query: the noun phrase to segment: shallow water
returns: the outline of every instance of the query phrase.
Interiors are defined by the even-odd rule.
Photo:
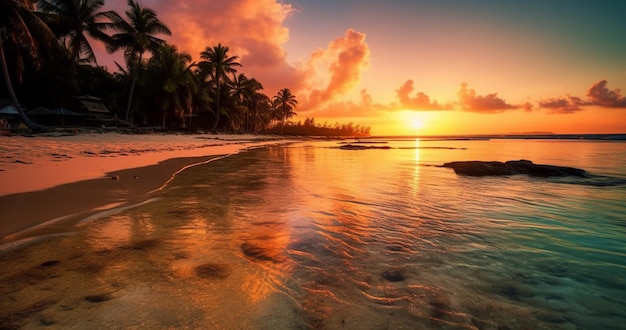
[[[75,230],[0,256],[0,321],[9,327],[53,325],[64,328],[213,328],[220,329],[337,328],[360,329],[438,328],[467,329],[621,329],[626,323],[626,204],[626,142],[497,140],[463,141],[387,140],[388,150],[339,150],[337,142],[313,142],[257,149],[189,169],[179,174],[165,189],[150,196],[153,201],[110,216],[84,222]],[[522,158],[545,164],[580,167],[597,176],[589,179],[544,179],[522,176],[474,178],[456,175],[451,169],[433,166],[456,160],[509,160]]]

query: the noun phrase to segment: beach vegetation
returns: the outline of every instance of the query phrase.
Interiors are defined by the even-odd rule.
[[[286,120],[296,115],[297,114],[294,110],[298,103],[295,94],[294,96],[288,88],[282,88],[277,94],[274,98],[274,108],[276,114],[276,118],[281,121],[281,133],[283,133],[284,128]]]
[[[110,19],[118,15],[113,11],[100,11],[104,5],[104,0],[39,0],[36,7],[43,13],[42,17],[55,34],[73,62],[73,64],[85,63],[90,63],[97,64],[97,60],[92,47],[87,37],[88,36],[103,42],[109,42],[110,36],[105,32],[113,27]]]
[[[45,116],[32,117],[43,122],[86,125],[134,127],[160,127],[168,129],[204,130],[239,133],[258,133],[312,135],[358,135],[369,134],[369,129],[351,124],[316,125],[313,118],[297,123],[288,121],[296,116],[297,97],[289,88],[281,88],[274,97],[266,95],[262,82],[239,71],[244,66],[239,62],[239,56],[230,53],[230,48],[220,43],[210,46],[200,53],[198,62],[193,62],[192,55],[180,51],[160,37],[171,35],[171,31],[158,17],[157,13],[134,0],[128,0],[124,18],[115,11],[103,11],[105,0],[21,0],[0,2],[0,28],[2,35],[0,50],[5,88],[0,88],[1,105],[12,104],[20,111],[20,118],[12,122],[14,128],[22,121],[31,132],[48,131],[48,127],[32,122],[25,110],[39,107],[77,110],[84,99],[99,99],[109,113],[90,113],[88,108],[82,118],[70,121],[56,120],[43,120]],[[113,70],[99,65],[94,50],[98,41],[111,53],[123,50],[124,64],[115,63]],[[27,104],[20,104],[17,97],[27,100]]]
[[[308,136],[325,136],[358,137],[365,137],[371,135],[371,128],[368,126],[364,126],[359,124],[355,124],[351,122],[344,124],[338,122],[332,125],[327,122],[320,124],[315,122],[315,118],[309,117],[303,121],[293,122],[287,121],[284,127],[277,125],[267,130],[267,133],[274,134],[299,135]]]
[[[96,57],[92,47],[87,37],[107,43],[110,37],[105,33],[111,26],[109,18],[116,14],[112,11],[101,11],[104,4],[104,0],[39,0],[37,3],[38,13],[54,33],[63,52],[35,78],[35,82],[39,81],[51,86],[42,86],[36,89],[41,90],[47,90],[51,95],[46,98],[55,98],[51,105],[55,107],[61,107],[71,102],[73,97],[79,89],[78,82],[78,67],[93,64],[97,65]],[[50,84],[50,81],[60,80],[65,83]]]
[[[216,46],[212,47],[207,47],[205,51],[201,52],[200,56],[203,60],[197,64],[206,80],[209,80],[216,93],[214,113],[215,113],[215,121],[213,125],[212,130],[216,129],[219,123],[220,115],[223,110],[220,106],[220,92],[226,87],[225,84],[230,83],[228,76],[228,74],[238,72],[235,68],[237,66],[241,67],[241,64],[237,62],[238,56],[228,56],[229,47],[225,47],[220,44]]]
[[[128,4],[129,8],[126,12],[127,21],[116,13],[110,15],[112,23],[112,27],[116,32],[111,36],[106,44],[108,52],[114,52],[120,49],[124,49],[124,56],[128,71],[132,73],[133,79],[131,85],[125,116],[125,120],[129,120],[133,96],[136,83],[139,75],[143,68],[142,63],[143,55],[147,52],[155,53],[166,42],[156,36],[160,34],[171,35],[171,32],[165,24],[159,20],[155,11],[147,7],[143,7],[137,2],[133,0],[128,0]]]
[[[152,85],[144,90],[153,96],[147,99],[154,103],[147,109],[153,109],[160,113],[161,121],[161,126],[168,127],[168,122],[184,128],[187,125],[185,120],[186,116],[193,113],[194,95],[199,87],[194,78],[194,73],[192,70],[191,55],[184,53],[180,53],[175,46],[169,45],[163,45],[154,54],[148,62],[145,74],[146,78],[144,81]]]
[[[248,78],[245,74],[241,73],[237,75],[233,75],[232,82],[233,87],[232,92],[232,96],[238,105],[235,116],[231,116],[231,126],[234,132],[255,132],[256,120],[258,117],[258,111],[261,107],[260,102],[266,102],[263,98],[257,97],[262,94],[263,86],[259,81],[254,78]]]
[[[0,64],[2,68],[6,89],[13,105],[18,111],[20,119],[30,130],[35,132],[48,130],[45,126],[35,123],[28,117],[19,101],[12,82],[11,75],[18,83],[22,82],[26,71],[39,69],[46,54],[53,54],[60,48],[55,35],[47,25],[36,12],[32,1],[28,0],[0,1]],[[7,62],[12,63],[9,67]],[[8,67],[13,68],[10,72]]]

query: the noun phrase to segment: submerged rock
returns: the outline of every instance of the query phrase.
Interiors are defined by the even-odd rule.
[[[381,146],[361,145],[349,144],[345,144],[347,145],[342,145],[338,148],[340,149],[347,150],[357,150],[376,149],[391,149],[391,147],[389,146]]]
[[[56,265],[61,262],[57,260],[49,260],[51,261],[47,261],[40,264],[40,267],[48,267]]]
[[[540,177],[563,177],[567,176],[584,177],[588,176],[585,170],[569,167],[557,166],[551,165],[535,164],[531,161],[527,160],[518,160],[516,161],[499,162],[497,161],[461,161],[445,163],[441,167],[453,168],[456,174],[472,176],[497,176],[523,174]]]
[[[271,255],[269,250],[260,246],[248,243],[242,243],[241,246],[242,251],[245,256],[256,260],[271,261],[275,258]]]
[[[109,293],[106,293],[102,294],[89,295],[85,297],[84,296],[84,300],[89,302],[96,303],[107,301],[112,299],[113,298]]]
[[[406,276],[405,275],[402,271],[398,270],[387,270],[382,273],[381,276],[388,281],[395,282],[397,282],[405,280]]]
[[[227,264],[221,263],[207,263],[198,266],[194,268],[196,275],[202,278],[212,278],[223,279],[228,277],[231,272],[231,268]]]

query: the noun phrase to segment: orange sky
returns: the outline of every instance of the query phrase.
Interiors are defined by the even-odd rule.
[[[618,88],[626,88],[626,42],[621,33],[626,30],[626,24],[619,14],[626,11],[626,1],[605,1],[600,4],[584,3],[567,5],[535,0],[522,4],[451,0],[411,2],[396,0],[366,2],[350,0],[340,2],[304,0],[286,1],[264,0],[202,1],[198,0],[176,1],[143,0],[139,3],[155,10],[174,34],[167,40],[195,58],[207,47],[221,43],[231,48],[230,55],[239,55],[243,67],[240,71],[262,82],[268,95],[273,96],[279,88],[288,87],[296,94],[299,104],[295,121],[314,116],[317,123],[351,122],[371,127],[374,135],[494,134],[516,132],[593,133],[626,133],[626,99]],[[124,12],[127,1],[109,1],[106,8]],[[110,57],[102,49],[98,58],[101,64],[112,68]]]

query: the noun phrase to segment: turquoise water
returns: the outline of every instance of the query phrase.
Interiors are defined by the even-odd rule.
[[[390,149],[342,150],[337,142],[308,142],[257,149],[189,169],[178,175],[164,190],[152,196],[156,201],[83,225],[76,234],[17,252],[22,257],[61,261],[50,278],[34,282],[46,288],[50,303],[40,312],[61,326],[214,328],[223,329],[248,328],[408,329],[423,328],[471,329],[625,329],[626,318],[626,142],[546,140],[393,140],[366,144]],[[577,167],[589,171],[594,177],[546,179],[521,175],[502,177],[465,177],[437,165],[456,160],[511,160],[528,159],[536,163]],[[26,288],[10,294],[17,300],[34,295]],[[96,303],[80,297],[93,296],[108,298]],[[27,325],[37,324],[37,319],[28,319]]]

